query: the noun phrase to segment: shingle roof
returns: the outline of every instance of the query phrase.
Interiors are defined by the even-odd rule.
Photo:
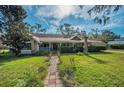
[[[44,42],[57,43],[79,43],[84,42],[83,38],[82,40],[76,40],[69,38],[64,38],[64,36],[63,35],[53,34],[33,34],[33,38],[37,41],[40,42]],[[88,42],[93,43],[93,42],[98,43],[103,43],[100,41],[92,40],[88,40]]]
[[[40,38],[64,38],[64,36],[60,34],[40,34],[36,33],[32,35]]]

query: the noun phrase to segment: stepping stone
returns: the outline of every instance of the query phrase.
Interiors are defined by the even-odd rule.
[[[45,79],[44,82],[44,86],[47,87],[62,87],[63,85],[61,80],[60,79],[58,70],[57,65],[58,67],[58,63],[60,63],[58,57],[59,56],[53,55],[50,60],[51,64],[50,62],[50,65],[48,69],[48,74]]]
[[[56,85],[54,84],[50,84],[52,85],[48,85],[48,87],[56,87]]]
[[[55,85],[56,81],[55,79],[50,79],[48,82],[48,84],[52,85],[51,84],[53,85],[54,83]]]
[[[50,75],[56,75],[56,72],[51,72]]]
[[[56,84],[56,87],[63,87],[63,85],[61,84]]]
[[[50,80],[55,79],[56,79],[56,76],[55,75],[51,75],[50,78]]]
[[[44,87],[48,87],[48,84],[44,84]]]
[[[58,79],[56,80],[56,84],[62,84],[62,81]]]

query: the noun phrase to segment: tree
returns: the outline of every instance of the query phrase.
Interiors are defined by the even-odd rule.
[[[92,30],[91,28],[91,32],[89,32],[88,36],[90,37],[88,38],[95,39],[100,39],[101,37],[101,32],[100,34],[101,31],[97,28],[93,28]]]
[[[90,15],[91,19],[92,17],[95,22],[104,26],[109,22],[110,18],[109,14],[114,13],[112,12],[116,12],[122,7],[119,5],[95,5],[95,6],[87,11],[87,13]],[[94,30],[93,28],[92,31],[95,31],[95,37],[99,36],[98,35],[97,30],[98,32],[98,29]],[[87,48],[84,48],[85,53],[87,50],[88,52]],[[82,8],[83,10],[83,6],[79,6],[81,10]],[[85,44],[85,47],[88,47],[86,45],[88,44]],[[85,41],[86,39],[84,36]],[[87,43],[86,41],[84,42]]]
[[[41,26],[42,25],[37,23],[33,26],[34,28],[34,32],[42,33],[45,34],[46,33],[46,29],[45,29]]]
[[[106,25],[110,19],[110,16],[109,15],[113,13],[115,13],[123,6],[119,5],[97,5],[95,6],[86,12],[88,12],[88,13],[91,17],[95,15],[94,20],[96,22],[103,25]]]
[[[70,37],[77,34],[80,34],[78,30],[80,29],[78,28],[73,28],[75,27],[70,24],[65,23],[65,24],[62,25],[57,29],[58,31],[59,32],[66,37]]]
[[[1,36],[2,37],[0,37],[3,43],[10,47],[15,54],[18,55],[20,54],[21,48],[22,50],[25,45],[27,40],[29,40],[30,36],[28,32],[28,29],[23,21],[24,17],[25,19],[27,15],[26,16],[26,11],[21,7],[23,6],[10,6],[4,5],[6,6],[2,5],[4,6],[0,6],[0,12],[2,16],[2,20],[1,18],[0,20],[1,29],[0,27]]]
[[[112,33],[111,31],[107,29],[108,30],[104,30],[102,33],[102,34],[101,38],[103,42],[108,43],[108,41],[111,41],[115,39],[120,39],[120,35],[116,35],[113,31]]]
[[[86,54],[87,56],[88,52],[88,40],[87,42],[88,37],[86,31],[81,31],[81,34],[84,39],[84,45],[83,50],[84,54]]]

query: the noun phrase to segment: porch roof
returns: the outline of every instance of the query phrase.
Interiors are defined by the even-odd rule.
[[[84,41],[84,39],[80,40],[73,40],[69,38],[52,38],[44,37],[46,38],[42,37],[43,38],[35,37],[36,36],[32,37],[38,42],[41,43],[39,42],[52,43],[83,43]],[[87,40],[89,44],[90,43],[104,43],[102,41],[92,40]]]

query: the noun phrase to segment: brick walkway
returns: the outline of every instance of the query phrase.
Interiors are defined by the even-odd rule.
[[[50,61],[51,62],[49,67],[48,70],[48,74],[44,81],[45,88],[46,87],[62,87],[63,85],[61,80],[60,79],[58,73],[59,75],[58,71],[57,66],[59,62],[59,59],[57,55],[52,55]]]

